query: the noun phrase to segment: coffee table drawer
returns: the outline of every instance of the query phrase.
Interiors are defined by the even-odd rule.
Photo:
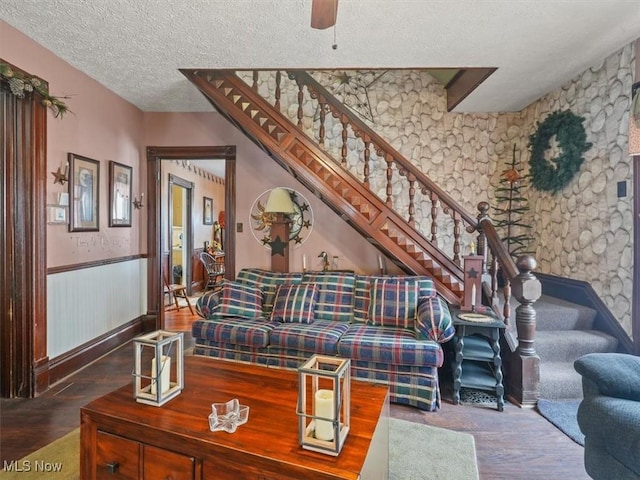
[[[317,472],[307,471],[302,472],[300,467],[284,464],[276,465],[275,462],[270,465],[265,465],[262,461],[260,465],[245,463],[242,464],[238,463],[220,460],[221,461],[205,461],[203,464],[203,480],[236,480],[240,479],[247,480],[311,480],[335,478],[323,475],[319,476],[313,474]],[[289,470],[296,467],[297,473],[293,473]]]
[[[140,444],[134,441],[98,430],[96,434],[96,448],[95,479],[137,479],[139,467],[139,452]]]
[[[155,480],[161,479],[184,480],[191,480],[194,478],[195,464],[195,458],[147,445],[143,446],[143,465],[144,479]]]

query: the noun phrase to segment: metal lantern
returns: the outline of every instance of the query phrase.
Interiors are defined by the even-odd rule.
[[[183,333],[170,332],[159,330],[133,339],[134,347],[134,356],[135,364],[133,373],[134,381],[134,397],[138,402],[150,405],[161,406],[181,393],[184,386],[183,347]]]
[[[299,441],[302,448],[335,456],[339,454],[342,448],[350,427],[350,360],[336,357],[314,355],[298,369],[298,404],[297,411],[299,422]]]

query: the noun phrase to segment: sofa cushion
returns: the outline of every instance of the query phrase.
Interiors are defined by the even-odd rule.
[[[316,303],[315,318],[322,320],[332,320],[348,322],[352,321],[355,278],[355,274],[351,273],[335,272],[316,272],[312,273],[305,273],[301,282],[315,284],[318,289],[318,297]]]
[[[369,314],[371,284],[376,280],[397,280],[411,282],[416,282],[418,286],[420,298],[430,298],[435,297],[437,292],[432,279],[427,276],[389,275],[376,276],[374,275],[356,275],[354,293],[354,321],[366,322]]]
[[[341,338],[338,344],[338,355],[358,360],[398,365],[434,366],[441,367],[443,360],[443,353],[438,343],[425,340],[417,340],[415,332],[395,327],[385,327],[362,324],[352,324],[347,331]]]
[[[455,333],[455,328],[452,320],[451,313],[447,304],[439,295],[432,298],[423,298],[419,300],[418,306],[418,310],[415,323],[415,328],[419,339],[426,339],[435,341],[439,343],[444,343],[451,339]]]
[[[220,291],[212,292],[213,291],[208,291],[201,295],[198,299],[195,306],[197,314],[203,318],[208,319],[214,317],[215,311],[217,307],[220,302]]]
[[[290,323],[280,324],[270,332],[270,346],[321,354],[334,355],[337,353],[337,345],[340,338],[349,328],[349,323],[315,319],[312,324]]]
[[[306,323],[311,323],[314,319],[314,313],[318,291],[315,285],[311,284],[292,285],[288,284],[278,286],[271,316],[271,321]]]
[[[221,291],[220,302],[215,308],[214,312],[216,316],[225,317],[237,317],[253,319],[262,316],[262,294],[259,288],[254,286],[227,280],[225,280]]]
[[[244,345],[258,348],[265,347],[269,344],[269,337],[270,333],[277,324],[264,319],[254,320],[239,318],[223,318],[211,320],[197,320],[192,325],[192,333],[194,338],[212,342]]]
[[[369,309],[367,322],[373,325],[386,326],[394,326],[404,328],[413,328],[417,311],[418,299],[418,284],[415,282],[409,282],[402,280],[380,279],[374,279],[371,283]]]
[[[262,269],[254,268],[246,268],[240,270],[235,280],[239,282],[259,286],[262,292],[262,305],[263,313],[267,318],[270,314],[274,303],[276,291],[278,286],[284,284],[297,284],[301,283],[303,273],[295,272],[274,272]]]

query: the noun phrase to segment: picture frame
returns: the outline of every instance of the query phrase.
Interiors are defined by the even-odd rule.
[[[99,231],[99,186],[100,162],[74,153],[68,153],[69,171],[69,198],[71,203],[69,211],[69,232],[80,232]]]
[[[208,197],[203,197],[203,225],[213,225],[213,199]]]
[[[131,227],[132,209],[132,167],[113,161],[109,161],[109,227]]]

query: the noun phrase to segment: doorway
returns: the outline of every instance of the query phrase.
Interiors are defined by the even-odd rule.
[[[223,243],[225,247],[225,277],[229,279],[235,279],[235,223],[236,168],[235,164],[236,156],[236,146],[204,146],[202,147],[147,147],[147,177],[148,205],[147,246],[148,251],[147,280],[147,314],[150,320],[154,321],[157,329],[164,329],[164,310],[162,272],[163,233],[162,228],[162,197],[163,193],[161,188],[162,160],[188,160],[219,159],[225,161],[225,190],[224,194],[225,216],[225,228],[223,228]]]
[[[163,273],[168,283],[187,286],[187,295],[192,295],[192,275],[191,269],[193,220],[192,210],[193,196],[193,183],[170,173],[168,183],[167,224],[169,228],[166,233],[167,247],[169,253],[167,271]]]

